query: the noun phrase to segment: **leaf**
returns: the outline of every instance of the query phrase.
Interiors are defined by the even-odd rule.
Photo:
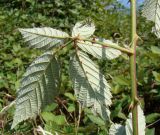
[[[160,73],[155,72],[157,71],[152,71],[153,76],[154,76],[156,81],[159,82],[160,82]]]
[[[75,111],[75,105],[73,104],[69,104],[69,107],[67,109],[68,112],[72,112]]]
[[[59,86],[60,72],[60,68],[56,58],[54,56],[51,52],[46,52],[35,60],[32,63],[28,68],[21,81],[21,85],[18,92],[18,96],[16,100],[16,109],[13,121],[12,128],[13,128],[19,123],[29,118],[33,118],[36,117],[45,106],[53,102],[55,96],[57,95]]]
[[[96,116],[92,115],[87,115],[90,120],[96,124],[100,126],[104,126],[105,124],[105,122],[100,118]]]
[[[53,113],[49,112],[43,112],[42,115],[43,119],[47,122],[51,122],[50,121],[54,122],[58,125],[62,125],[66,123],[65,116],[61,115],[59,115],[55,116]]]
[[[155,128],[149,129],[147,127],[146,131],[146,135],[155,135]]]
[[[106,58],[110,60],[113,59],[114,59],[121,55],[121,52],[118,50],[108,47],[103,46],[98,44],[92,43],[88,41],[78,41],[77,45],[84,51],[99,59],[106,59]],[[101,39],[95,39],[98,41],[102,41],[102,42],[107,44],[111,44],[118,45],[109,40]]]
[[[151,51],[155,54],[156,54],[160,55],[160,48],[156,46],[151,46]]]
[[[69,37],[69,35],[67,33],[54,29],[47,27],[43,27],[45,28],[35,28],[19,29],[19,30],[23,36],[24,40],[28,43],[30,48],[35,48],[43,50],[47,50],[60,45],[63,44],[64,39]]]
[[[160,114],[158,113],[153,113],[146,116],[146,123],[150,123],[155,122],[159,117],[160,119]]]
[[[49,112],[55,110],[58,105],[57,103],[53,103],[51,104],[46,106],[44,109],[45,112]]]
[[[92,22],[88,22],[88,23],[85,21],[80,21],[82,22],[77,22],[73,28],[72,33],[72,37],[77,37],[78,36],[82,38],[89,38],[92,34],[93,36],[93,34],[95,30],[95,26]]]
[[[130,83],[131,82],[122,76],[120,75],[115,77],[114,76],[113,80],[115,83],[116,84],[128,86]]]
[[[90,58],[84,53],[80,51],[77,51],[77,54],[72,56],[70,62],[69,71],[70,69],[70,77],[73,83],[75,94],[78,100],[79,100],[83,107],[91,107],[93,111],[100,115],[102,118],[107,119],[109,118],[110,112],[108,108],[107,108],[110,104],[111,106],[111,98],[112,96],[110,92],[110,87],[107,82],[106,80],[99,70]]]
[[[158,38],[160,38],[160,0],[145,0],[144,5],[142,12],[142,16],[146,17],[148,21],[149,20],[152,21],[156,24],[155,25],[152,30],[153,30],[153,31]]]
[[[70,100],[75,101],[76,101],[76,100],[75,96],[71,93],[66,92],[64,95],[70,99]]]
[[[126,134],[125,131],[125,127],[123,125],[117,124],[112,124],[109,130],[109,135],[125,135]]]
[[[145,126],[146,128],[145,117],[143,111],[139,105],[138,105],[137,109],[138,107],[138,134],[141,135],[145,135]],[[126,130],[126,135],[133,135],[133,131],[132,128],[133,130],[132,125],[132,113],[129,114],[129,119],[127,119],[125,128]]]
[[[42,113],[42,117],[46,122],[53,121],[54,121],[55,117],[55,115],[53,113],[49,112],[44,112]]]
[[[65,116],[61,115],[57,115],[56,117],[55,115],[54,122],[58,125],[64,125],[66,122]]]

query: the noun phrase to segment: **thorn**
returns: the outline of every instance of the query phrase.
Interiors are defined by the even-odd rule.
[[[134,106],[134,102],[132,101],[129,106],[128,111],[129,113],[131,109],[132,110]]]

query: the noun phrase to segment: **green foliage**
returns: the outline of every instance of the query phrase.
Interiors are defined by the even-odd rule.
[[[159,117],[160,119],[160,114],[158,113],[153,113],[146,116],[146,123],[152,123],[158,119]]]
[[[130,29],[128,9],[126,9],[116,2],[111,0],[107,1],[102,5],[104,1],[98,0],[92,1],[88,0],[84,2],[75,0],[69,1],[58,0],[52,1],[48,0],[44,1],[38,0],[37,1],[31,0],[0,0],[0,70],[0,110],[16,98],[15,97],[16,89],[19,88],[20,80],[26,68],[31,62],[31,61],[41,53],[37,50],[25,48],[17,28],[42,27],[48,26],[65,31],[70,31],[70,28],[79,20],[81,20],[89,16],[94,20],[97,27],[96,30],[97,35],[118,42],[119,45],[124,45],[129,44],[129,39]],[[160,46],[159,42],[151,32],[152,23],[145,23],[143,18],[138,13],[138,35],[142,38],[143,42],[139,40],[139,45],[137,48],[137,62],[138,88],[141,104],[145,107],[144,110],[146,116],[152,116],[149,124],[153,123],[160,118],[156,115],[160,113],[159,107],[160,95],[158,76],[160,72],[159,57],[159,51]],[[69,47],[65,47],[59,54],[61,61],[62,73],[60,92],[61,93],[67,92],[67,94],[56,97],[56,103],[47,106],[42,113],[50,113],[54,115],[54,117],[61,116],[66,119],[64,124],[58,126],[55,121],[49,122],[43,121],[44,118],[36,118],[35,123],[43,125],[45,130],[52,132],[54,134],[75,134],[76,127],[78,126],[77,122],[79,115],[79,103],[76,102],[68,75],[68,64],[70,53],[68,53]],[[128,68],[128,57],[123,54],[118,59],[109,61],[91,59],[98,64],[100,69],[103,73],[111,87],[111,91],[113,94],[111,110],[111,119],[115,122],[119,123],[127,119],[128,111],[128,106],[130,103],[130,86]],[[31,119],[22,123],[13,130],[10,130],[13,118],[14,108],[12,108],[7,112],[0,116],[0,134],[8,135],[13,134],[34,134],[36,126]],[[95,122],[88,118],[87,113],[82,110],[79,128],[79,134],[85,134],[104,135],[109,125],[102,127]],[[153,135],[158,131],[158,122],[147,128],[146,134]],[[100,57],[98,52],[98,54],[96,58]],[[101,119],[99,116],[97,119]],[[95,117],[92,113],[92,116]]]

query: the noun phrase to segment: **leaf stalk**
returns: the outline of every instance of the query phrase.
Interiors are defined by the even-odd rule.
[[[133,50],[124,48],[125,47],[121,47],[114,43],[110,44],[112,43],[105,43],[98,41],[94,41],[90,39],[81,39],[79,40],[86,41],[93,42],[97,44],[101,45],[105,47],[108,47],[116,49],[129,55],[130,55],[134,54]]]

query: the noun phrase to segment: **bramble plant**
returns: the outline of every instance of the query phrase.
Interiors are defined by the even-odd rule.
[[[93,114],[102,118],[106,123],[110,123],[110,128],[108,132],[111,135],[145,135],[145,130],[146,126],[145,121],[145,117],[138,98],[137,91],[136,66],[136,50],[137,42],[139,38],[136,31],[136,0],[131,0],[131,43],[131,47],[127,48],[123,47],[118,44],[106,39],[99,38],[94,35],[95,29],[94,23],[89,19],[84,20],[86,21],[77,22],[73,28],[71,36],[65,32],[55,29],[47,27],[41,28],[37,28],[19,29],[19,30],[23,36],[25,42],[27,42],[30,48],[34,48],[39,49],[44,51],[44,53],[33,61],[31,65],[27,68],[26,72],[21,80],[20,86],[18,91],[18,95],[15,102],[16,106],[16,110],[14,116],[12,127],[13,128],[21,122],[30,118],[34,118],[41,113],[45,106],[52,103],[54,98],[58,95],[61,83],[61,67],[60,63],[58,59],[58,53],[66,47],[68,47],[70,52],[69,71],[70,78],[72,83],[75,95],[79,104],[79,117],[76,134],[78,134],[78,128],[80,120],[82,110],[86,107],[90,108]],[[94,62],[90,57],[94,57],[98,59],[106,59],[110,60],[119,57],[123,53],[128,54],[130,61],[131,91],[131,101],[129,110],[132,112],[126,121],[125,126],[117,123],[113,123],[110,118],[110,113],[112,113],[109,108],[112,103],[111,99],[112,95],[110,91],[111,89],[107,81],[102,73]],[[159,39],[160,37],[160,0],[146,0],[143,8],[142,15],[148,19],[155,22],[155,26],[153,29],[153,31]]]

